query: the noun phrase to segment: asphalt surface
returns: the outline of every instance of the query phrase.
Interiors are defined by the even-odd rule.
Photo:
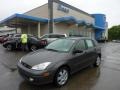
[[[27,54],[27,52],[17,51],[8,51],[5,49],[0,45],[0,90],[120,90],[120,43],[108,43],[104,44],[101,44],[102,50],[102,63],[100,67],[101,68],[97,68],[89,67],[73,75],[70,79],[68,83],[68,84],[61,88],[57,88],[52,85],[52,84],[37,86],[29,84],[20,77],[22,76],[19,76],[16,66],[16,65],[19,60],[23,55]]]

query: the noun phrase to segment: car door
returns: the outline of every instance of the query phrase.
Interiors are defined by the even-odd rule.
[[[83,40],[79,40],[76,44],[73,50],[73,51],[78,50],[83,51],[80,53],[73,53],[71,62],[73,66],[73,71],[75,71],[75,72],[79,70],[85,66],[85,63],[86,59],[85,61],[86,57],[86,48],[85,41]]]
[[[86,64],[89,64],[87,65],[94,63],[95,60],[97,56],[97,54],[95,46],[93,40],[87,39],[85,41],[87,48],[86,52],[87,54],[87,58],[88,56]]]

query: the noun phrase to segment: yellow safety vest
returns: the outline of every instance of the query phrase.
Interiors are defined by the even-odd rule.
[[[28,39],[27,34],[22,34],[21,37],[21,42],[24,44],[28,43],[27,42],[27,37]]]

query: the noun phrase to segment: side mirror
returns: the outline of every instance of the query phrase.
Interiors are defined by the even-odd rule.
[[[74,54],[78,53],[82,53],[84,51],[82,50],[74,50],[73,52]]]

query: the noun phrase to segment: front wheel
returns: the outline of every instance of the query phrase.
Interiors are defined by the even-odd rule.
[[[95,67],[99,67],[101,63],[101,58],[102,57],[98,56],[94,64]]]
[[[37,46],[33,45],[31,45],[30,48],[31,51],[33,51],[37,50]]]
[[[65,67],[61,67],[63,68],[60,68],[57,72],[55,76],[54,82],[56,86],[60,87],[66,84],[68,80],[69,76],[69,72],[67,68]]]
[[[6,48],[7,48],[8,51],[11,51],[12,49],[12,45],[10,44],[8,44]]]

